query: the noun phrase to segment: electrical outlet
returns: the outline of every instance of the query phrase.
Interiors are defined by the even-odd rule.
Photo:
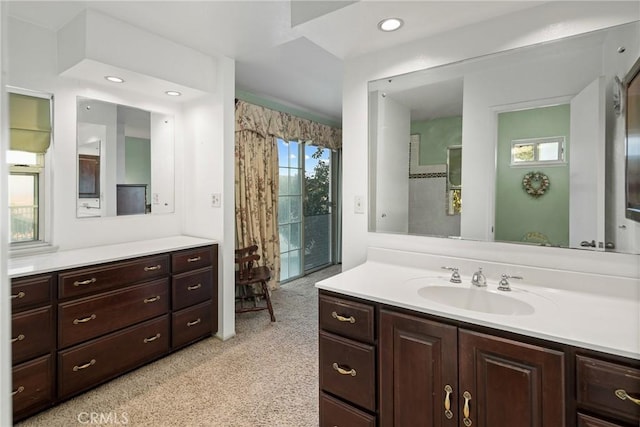
[[[157,193],[153,193],[153,204],[155,205],[159,204],[159,194]]]
[[[357,194],[354,198],[354,213],[359,214],[364,214],[364,206],[363,197]]]
[[[219,193],[212,193],[211,196],[211,206],[216,208],[220,208],[221,206],[221,194]]]

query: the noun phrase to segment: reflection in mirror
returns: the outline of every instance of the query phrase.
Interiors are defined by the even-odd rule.
[[[77,209],[77,217],[93,217],[172,212],[174,192],[173,163],[173,118],[135,108],[78,96],[77,103],[78,198]]]
[[[614,78],[626,75],[640,53],[640,25],[637,21],[625,25],[392,77],[369,82],[369,230],[375,232],[401,233],[597,250],[616,250],[635,253],[640,249],[624,232],[629,228],[624,221],[624,189],[620,178],[624,170],[624,139],[611,101]],[[461,158],[459,171],[452,168],[452,161],[459,153]],[[605,174],[610,191],[605,194]],[[464,156],[455,150],[464,146]]]

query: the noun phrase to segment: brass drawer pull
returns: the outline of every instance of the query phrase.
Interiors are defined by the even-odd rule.
[[[196,262],[201,260],[202,258],[199,256],[195,256],[197,257],[188,258],[187,261],[188,262]]]
[[[11,341],[11,343],[15,343],[15,342],[24,340],[26,338],[25,335],[21,334],[19,334],[16,338],[12,338]]]
[[[144,267],[144,271],[152,271],[159,270],[161,269],[161,265],[156,265],[154,266],[150,266]]]
[[[154,297],[144,299],[143,301],[145,304],[148,303],[152,303],[160,300],[160,296],[159,295]]]
[[[465,399],[463,409],[463,422],[466,427],[470,427],[472,424],[472,422],[470,418],[470,410],[469,403],[472,397],[470,393],[466,390],[463,394],[463,398]]]
[[[451,401],[450,397],[453,391],[452,387],[448,384],[444,387],[444,389],[446,393],[444,404],[445,411],[445,415],[447,419],[451,419],[453,418],[453,414],[451,410]]]
[[[75,365],[73,368],[74,373],[75,372],[88,368],[96,363],[96,361],[95,359],[91,359],[91,361],[83,365],[77,366],[79,365]]]
[[[636,404],[640,406],[640,399],[638,399],[634,398],[627,393],[624,389],[617,389],[616,391],[615,389],[615,394],[619,399],[623,400],[627,400],[627,399]]]
[[[25,386],[19,386],[16,390],[12,391],[11,395],[14,396],[19,393],[23,392],[25,388],[23,387]]]
[[[353,324],[357,321],[356,320],[353,316],[351,316],[347,318],[336,313],[338,312],[333,311],[332,314],[331,314],[334,319],[336,319],[341,322],[349,322],[349,323]]]
[[[352,369],[347,370],[343,368],[337,363],[334,362],[332,366],[334,370],[336,370],[339,374],[344,375],[349,375],[353,377],[357,376],[356,370],[352,368]]]
[[[93,277],[90,279],[85,280],[81,281],[76,281],[72,284],[75,286],[87,285],[95,283],[98,280],[94,277]]]
[[[84,319],[74,319],[73,324],[76,325],[80,324],[81,323],[86,323],[92,320],[96,319],[97,315],[93,314],[91,316],[83,318]]]
[[[145,338],[143,341],[145,344],[151,342],[155,341],[156,340],[162,336],[160,335],[162,334],[158,333],[154,336],[149,338]]]
[[[202,322],[201,319],[202,318],[197,318],[197,319],[193,321],[187,322],[187,326],[190,327],[198,324]]]
[[[20,299],[24,298],[26,296],[25,292],[21,291],[16,294],[12,294],[11,297],[11,299],[16,299],[14,298]]]
[[[201,283],[198,283],[198,284],[190,286],[187,287],[187,290],[192,291],[192,290],[196,290],[202,287]]]

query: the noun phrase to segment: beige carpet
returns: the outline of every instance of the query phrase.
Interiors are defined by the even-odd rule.
[[[240,314],[236,318],[236,337],[223,342],[215,338],[209,338],[151,364],[116,379],[22,422],[20,426],[55,426],[118,425],[167,427],[174,426],[271,426],[318,426],[318,354],[317,331],[317,291],[314,286],[315,282],[339,272],[341,266],[334,266],[284,285],[271,294],[277,322],[270,323],[267,311]]]

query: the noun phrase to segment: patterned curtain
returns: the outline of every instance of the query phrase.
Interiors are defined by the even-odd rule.
[[[236,226],[236,248],[258,244],[262,263],[272,270],[272,278],[268,285],[271,290],[278,287],[280,272],[280,253],[278,219],[278,160],[277,139],[307,141],[315,145],[333,149],[341,148],[341,129],[335,128],[238,100],[236,104],[235,117],[235,204]]]

